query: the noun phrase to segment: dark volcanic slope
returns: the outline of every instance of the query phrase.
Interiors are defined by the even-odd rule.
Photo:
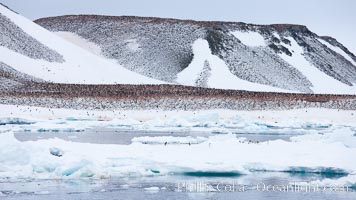
[[[52,31],[66,31],[75,33],[101,46],[103,55],[116,60],[127,68],[140,73],[157,79],[174,82],[177,74],[188,66],[193,59],[192,43],[201,37],[208,41],[211,51],[225,62],[233,74],[242,79],[257,83],[265,84],[281,88],[305,92],[311,92],[312,83],[299,71],[281,58],[278,54],[285,54],[290,56],[294,53],[290,47],[290,42],[287,38],[292,38],[303,48],[305,58],[321,71],[338,80],[350,86],[356,83],[356,67],[352,63],[336,52],[328,48],[317,39],[322,39],[344,50],[356,62],[355,56],[345,47],[334,39],[329,37],[320,37],[303,26],[297,25],[258,25],[228,22],[201,22],[186,20],[134,17],[119,17],[78,15],[80,16],[64,16],[39,19],[36,23]],[[267,43],[265,47],[254,47],[245,45],[236,37],[232,35],[232,31],[254,31],[262,35]]]
[[[22,54],[34,59],[42,59],[51,62],[63,62],[64,60],[62,56],[55,51],[49,48],[38,41],[32,37],[27,33],[26,33],[9,19],[5,16],[0,13],[0,47],[3,46],[18,53]]]
[[[172,81],[179,72],[189,65],[193,57],[191,45],[197,38],[205,38],[206,30],[198,24],[185,23],[184,21],[180,22],[173,20],[163,20],[151,18],[110,17],[98,16],[68,16],[64,17],[41,19],[34,22],[52,31],[65,31],[74,32],[87,39],[101,46],[103,51],[102,53],[107,57],[116,59],[127,68],[145,75],[167,81]]]
[[[16,92],[16,88],[19,88],[31,83],[39,83],[44,82],[44,81],[28,75],[17,71],[12,68],[4,63],[0,62],[0,92],[4,91],[5,90],[15,90]]]

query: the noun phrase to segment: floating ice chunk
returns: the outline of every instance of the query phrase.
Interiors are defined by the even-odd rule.
[[[63,150],[60,149],[55,147],[53,147],[49,149],[50,153],[51,154],[58,157],[62,157],[64,153]]]
[[[213,128],[211,132],[215,134],[227,134],[232,133],[229,129],[223,128],[218,128],[220,127],[216,128]]]
[[[83,129],[68,128],[56,129],[57,128],[49,129],[41,128],[36,130],[38,131],[36,132],[51,132],[55,133],[62,132],[82,132],[85,130]]]
[[[158,118],[151,120],[146,122],[146,125],[156,127],[211,127],[218,126],[220,120],[219,115],[218,113],[210,113],[208,114],[200,114],[184,117],[169,117],[163,120]]]
[[[203,127],[207,127],[216,126],[218,124],[219,120],[219,114],[217,113],[213,113],[209,114],[206,114],[202,115],[202,114],[190,117],[189,119],[188,117],[188,121],[191,121],[194,125],[192,126],[198,127],[196,126]]]
[[[203,137],[195,137],[195,138],[190,136],[186,137],[181,137],[165,136],[153,137],[145,136],[143,137],[136,137],[132,139],[132,142],[137,142],[145,144],[198,144],[207,141],[207,138]]]
[[[355,135],[356,131],[350,128],[346,127],[342,128],[322,133],[307,134],[299,136],[293,137],[292,136],[291,140],[297,142],[304,142],[317,141],[325,143],[335,143],[337,142],[349,148],[356,148],[356,137]]]
[[[48,195],[51,193],[48,191],[37,191],[35,192],[34,193],[34,194],[39,195]]]
[[[286,172],[294,174],[321,174],[327,177],[344,176],[348,175],[348,172],[342,169],[330,167],[317,167],[313,168],[303,167],[288,167],[290,168],[282,172]]]
[[[254,124],[263,129],[270,129],[278,127],[276,126],[271,124],[259,122],[253,122]]]
[[[321,180],[312,181],[311,183],[312,185],[329,186],[339,186],[337,187],[345,186],[349,188],[351,188],[356,189],[356,174],[350,174],[350,175],[336,179],[331,179],[329,178]]]
[[[93,121],[97,119],[93,117],[75,117],[71,116],[73,117],[66,117],[65,120],[68,121]]]
[[[241,172],[237,171],[189,171],[187,172],[183,172],[183,175],[187,176],[200,177],[235,177],[243,175]]]
[[[143,188],[148,191],[153,191],[151,190],[155,191],[161,189],[158,187],[150,187],[146,188]]]
[[[153,192],[154,193],[159,191],[161,189],[158,187],[148,187],[143,189],[148,192]]]
[[[126,188],[124,189],[130,188],[130,185],[126,184],[120,185],[121,188]]]
[[[304,123],[306,124],[302,124],[302,128],[309,129],[324,129],[329,128],[333,125],[331,124],[315,123]]]
[[[109,124],[111,124],[119,126],[126,125],[124,126],[129,126],[138,125],[144,122],[144,121],[136,119],[130,118],[126,118],[122,119],[116,119],[112,120]]]
[[[0,125],[14,124],[17,125],[26,125],[36,123],[33,121],[21,118],[13,118],[9,117],[11,118],[0,118]]]
[[[72,163],[64,169],[63,170],[61,173],[63,176],[68,176],[85,177],[93,177],[94,175],[94,173],[90,170],[91,162],[86,160],[79,160],[81,161]]]

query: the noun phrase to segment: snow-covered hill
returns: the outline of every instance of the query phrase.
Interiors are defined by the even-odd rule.
[[[11,69],[13,74],[19,74],[23,73],[35,78],[50,82],[63,83],[98,84],[112,84],[116,83],[135,84],[158,84],[163,82],[137,74],[115,63],[87,51],[67,41],[27,19],[0,5],[0,75]],[[1,79],[6,79],[2,75]]]
[[[186,85],[228,89],[238,89],[256,91],[268,91],[314,93],[350,94],[356,94],[356,57],[348,49],[331,37],[319,36],[309,30],[304,26],[283,24],[273,25],[258,25],[230,22],[202,22],[187,20],[183,20],[137,17],[121,17],[77,15],[79,16],[64,16],[39,19],[34,22],[81,46],[110,60],[114,59],[126,68],[146,76],[164,81]],[[93,44],[99,45],[101,52],[93,48]]]

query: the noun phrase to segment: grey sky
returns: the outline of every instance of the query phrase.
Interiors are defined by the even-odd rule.
[[[243,22],[263,24],[280,23],[290,23],[307,25],[313,31],[320,35],[329,35],[336,38],[354,53],[356,53],[356,0],[296,0],[292,1],[284,0],[211,0],[108,0],[0,0],[0,2],[10,7],[21,14],[31,19],[36,19],[41,17],[62,15],[69,14],[92,14],[115,15],[125,15],[148,16],[201,20],[243,21]]]

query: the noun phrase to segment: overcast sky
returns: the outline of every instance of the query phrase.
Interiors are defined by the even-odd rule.
[[[356,0],[295,0],[291,1],[285,0],[200,0],[0,0],[0,2],[32,20],[43,17],[70,14],[88,14],[121,15],[149,16],[201,20],[241,21],[242,22],[263,24],[282,23],[302,24],[307,26],[314,32],[320,35],[328,35],[336,38],[354,53],[356,54]]]

